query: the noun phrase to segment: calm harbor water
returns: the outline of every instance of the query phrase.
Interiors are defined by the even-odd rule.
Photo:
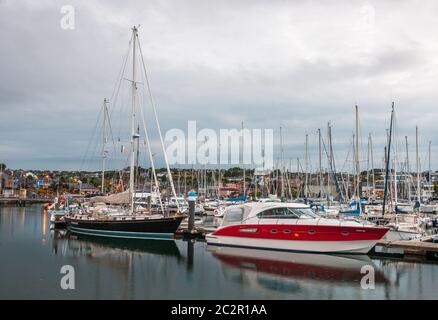
[[[48,216],[39,205],[24,208],[0,207],[0,299],[438,299],[438,264],[400,261],[387,259],[372,259],[367,256],[343,256],[273,252],[260,250],[236,249],[209,247],[203,242],[152,240],[129,240],[75,236],[61,230],[51,230]],[[60,271],[63,265],[72,265],[75,270],[75,290],[63,290],[60,285],[62,275]],[[375,289],[361,289],[361,268],[365,265],[373,266],[375,271]],[[214,223],[211,219],[205,223]]]

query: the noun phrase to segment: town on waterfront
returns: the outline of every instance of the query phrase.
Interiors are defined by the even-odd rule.
[[[282,176],[281,168],[268,171],[258,171],[254,169],[245,169],[241,167],[233,167],[228,169],[189,169],[171,168],[171,173],[175,181],[175,187],[179,195],[185,195],[189,190],[196,189],[200,195],[205,197],[228,198],[239,197],[245,193],[249,199],[265,198],[274,196],[280,200],[282,183],[288,186],[283,192],[289,199],[304,198],[306,191],[309,198],[315,198],[324,193],[327,188],[327,172],[308,172],[307,177],[308,186],[305,186],[306,172],[287,169]],[[3,162],[0,166],[0,186],[1,198],[3,202],[18,200],[46,199],[44,202],[53,201],[56,197],[68,195],[88,197],[99,196],[123,191],[123,186],[128,185],[129,181],[120,178],[129,174],[129,168],[119,171],[106,171],[103,189],[102,187],[102,171],[72,171],[9,169]],[[379,168],[361,172],[361,195],[376,195],[376,198],[383,198],[384,192],[384,169]],[[420,183],[422,187],[421,191],[423,199],[433,199],[438,197],[438,172],[421,172]],[[153,169],[139,167],[136,188],[139,192],[153,188],[150,177]],[[170,198],[172,194],[167,177],[167,171],[164,167],[156,170],[162,196]],[[342,185],[351,190],[354,190],[354,175],[344,172],[335,174],[337,180],[342,180]],[[410,177],[413,187],[417,184],[417,177],[415,173],[405,173],[405,177],[400,175],[398,183],[402,194],[407,194],[406,176]],[[338,195],[335,183],[332,187],[332,197]],[[259,186],[256,191],[255,185]]]

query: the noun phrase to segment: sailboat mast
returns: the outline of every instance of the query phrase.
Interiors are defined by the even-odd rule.
[[[420,204],[421,202],[421,198],[420,181],[420,177],[419,158],[419,153],[418,134],[418,126],[416,126],[416,160],[417,178],[417,199]]]
[[[318,139],[319,155],[319,175],[320,193],[320,197],[322,197],[323,191],[323,185],[322,168],[322,150],[321,135],[321,131],[322,130],[318,129],[318,135],[319,141]]]
[[[284,152],[282,136],[282,128],[280,125],[280,139],[281,157],[281,197],[283,200],[285,195],[284,182]]]
[[[203,184],[204,198],[204,202],[208,195],[207,196],[207,191],[208,187],[207,186],[207,171],[206,164],[204,164],[202,175]],[[204,143],[206,144],[208,140],[207,136],[206,138],[205,136]]]
[[[187,193],[187,180],[186,173],[187,173],[185,169],[184,170],[184,195],[188,194]]]
[[[394,173],[393,178],[394,182],[394,204],[396,207],[398,200],[398,194],[397,175],[397,144],[395,140],[395,135],[394,133],[396,128],[393,128],[392,133],[393,137],[394,149],[394,157],[393,161],[394,169]]]
[[[390,152],[391,142],[392,130],[393,122],[394,106],[394,102],[392,105],[391,117],[390,128],[390,133],[388,137],[388,142],[387,149],[385,146],[385,160],[386,164],[385,179],[384,196],[383,201],[382,212],[382,216],[386,215],[385,214],[385,209],[387,197],[388,188],[389,172]]]
[[[244,157],[243,153],[245,152],[244,145],[244,123],[242,120],[241,124],[242,140],[242,158],[243,176],[243,196],[246,196],[246,176],[245,172]]]
[[[106,152],[105,147],[106,149],[106,126],[107,108],[107,104],[108,100],[104,97],[103,114],[103,127],[102,146],[102,168],[101,187],[101,193],[104,193],[105,173],[105,168]]]
[[[408,198],[409,203],[411,200],[411,175],[409,162],[408,143],[408,138],[409,137],[405,136],[406,155],[406,170],[407,174],[406,178],[407,180]]]
[[[297,157],[297,180],[300,182],[299,187],[297,191],[297,200],[300,196],[301,198],[301,183],[302,179],[301,181],[300,168],[300,164],[299,157]]]
[[[332,157],[331,138],[331,131],[330,122],[328,122],[327,127],[327,132],[328,140],[327,138],[328,150],[328,161],[327,180],[327,196],[328,198],[331,194],[330,182],[330,178],[332,166]]]
[[[370,195],[370,182],[369,184],[370,176],[370,141],[371,135],[370,133],[368,137],[367,150],[367,192],[368,198]]]
[[[370,140],[370,147],[371,163],[372,181],[373,190],[373,194],[374,196],[375,188],[375,179],[374,164],[373,149],[373,145],[371,133],[370,134],[369,136]]]
[[[307,199],[308,195],[308,134],[306,134],[305,137],[305,187],[304,191],[305,199]]]
[[[136,185],[139,184],[139,180],[140,174],[139,176],[140,167],[139,169],[140,153],[140,128],[139,123],[137,127],[136,144],[136,152],[135,171],[135,183]]]
[[[130,168],[130,180],[129,185],[130,205],[130,209],[132,214],[134,211],[134,200],[135,190],[134,181],[135,159],[135,144],[134,140],[136,136],[135,127],[135,116],[136,94],[136,48],[137,32],[137,28],[133,27],[133,59],[132,82],[132,98],[131,121],[131,139],[130,143],[131,145]]]
[[[355,143],[356,147],[355,150],[356,170],[356,200],[359,201],[360,193],[359,187],[360,185],[360,172],[359,153],[359,120],[358,107],[356,104],[355,109],[356,126]]]
[[[219,163],[218,168],[218,184],[217,195],[219,199],[220,196],[221,180],[221,168]],[[219,144],[219,150],[221,150],[221,144]]]
[[[429,141],[429,145],[428,160],[428,172],[429,184],[431,184],[431,141]]]

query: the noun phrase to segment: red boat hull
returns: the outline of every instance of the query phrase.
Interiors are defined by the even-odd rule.
[[[380,227],[333,226],[317,225],[259,224],[247,224],[243,225],[235,225],[223,227],[219,229],[212,234],[207,236],[207,243],[214,245],[235,246],[282,250],[293,251],[315,252],[336,253],[334,252],[351,253],[366,253],[370,251],[377,241],[381,239],[389,229]]]

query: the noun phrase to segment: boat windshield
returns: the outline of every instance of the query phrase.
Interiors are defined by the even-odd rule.
[[[314,219],[319,217],[318,216],[318,215],[314,213],[312,209],[308,208],[286,208],[293,214],[300,218]]]
[[[185,205],[187,203],[185,199],[183,198],[171,198],[170,201],[170,203],[175,204],[177,203],[181,205]]]
[[[229,208],[226,212],[224,217],[222,225],[230,225],[234,224],[239,223],[243,220],[243,216],[244,212],[243,208]]]
[[[282,207],[274,208],[263,211],[257,214],[257,217],[261,219],[314,219],[319,217],[309,208],[300,208]]]

